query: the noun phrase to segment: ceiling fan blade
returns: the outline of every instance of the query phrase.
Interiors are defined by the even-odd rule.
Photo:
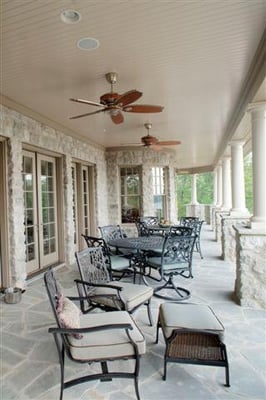
[[[95,114],[102,112],[103,112],[107,109],[105,108],[106,109],[102,109],[94,112],[88,113],[83,114],[71,117],[68,118],[70,119],[76,119],[87,116]]]
[[[136,90],[131,90],[123,94],[116,99],[115,104],[120,106],[123,107],[129,104],[134,102],[139,99],[142,95],[142,93]]]
[[[181,144],[181,142],[179,141],[160,141],[156,144],[158,144],[162,146],[177,145]]]
[[[110,114],[112,120],[115,124],[119,124],[123,122],[124,120],[124,118],[121,112],[119,112],[115,114]]]
[[[153,151],[160,151],[162,149],[160,145],[156,144],[153,144],[149,146]]]
[[[155,105],[131,105],[123,107],[123,111],[137,113],[155,113],[163,111],[164,107]]]
[[[68,100],[75,102],[86,104],[93,105],[93,106],[106,107],[103,104],[96,102],[80,99],[77,99],[71,98]]]

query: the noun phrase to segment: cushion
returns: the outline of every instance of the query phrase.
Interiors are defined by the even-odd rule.
[[[222,341],[223,340],[224,332],[224,328],[222,324],[218,319],[213,311],[209,306],[200,304],[186,303],[181,304],[173,303],[167,303],[167,302],[160,305],[159,314],[160,321],[162,329],[166,338],[169,338],[174,330],[179,329],[184,329],[203,330],[207,332],[217,333]]]
[[[125,305],[127,311],[131,311],[137,306],[148,301],[152,297],[153,293],[153,289],[149,286],[130,283],[118,281],[113,281],[109,283],[113,286],[123,287],[120,295]],[[103,294],[103,295],[110,294],[115,294],[118,292],[114,289],[100,287],[96,287],[94,293],[98,295]],[[97,300],[103,304],[109,306],[114,307],[114,304],[112,300],[105,297],[100,298],[102,299]]]
[[[107,330],[87,333],[83,334],[83,338],[81,340],[77,340],[73,336],[69,336],[70,350],[72,357],[77,360],[83,360],[96,361],[102,359],[112,359],[124,357],[130,357],[134,355],[134,349],[126,333],[125,329],[105,329]],[[111,311],[109,312],[101,312],[85,314],[82,314],[80,320],[81,327],[92,327],[119,323],[117,324],[129,323],[134,328],[128,332],[136,344],[140,355],[145,353],[146,349],[146,345],[145,338],[128,312],[124,311]]]
[[[61,294],[58,299],[57,304],[57,310],[59,323],[62,328],[66,328],[75,329],[80,328],[80,315],[81,313],[79,308],[69,299]],[[73,334],[73,336],[77,339],[81,339],[83,335],[79,334]]]

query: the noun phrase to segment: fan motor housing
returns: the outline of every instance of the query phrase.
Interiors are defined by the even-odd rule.
[[[116,99],[120,97],[121,96],[117,93],[111,92],[113,93],[106,93],[101,96],[100,99],[101,104],[107,105],[112,104],[113,104]]]

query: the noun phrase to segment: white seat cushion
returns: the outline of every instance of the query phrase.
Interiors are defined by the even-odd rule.
[[[141,285],[130,283],[118,281],[113,281],[108,284],[115,286],[121,287],[124,289],[120,293],[120,295],[125,304],[126,310],[129,311],[133,310],[137,306],[145,302],[151,298],[153,294],[153,289],[150,287],[145,285]],[[104,288],[100,287],[95,289],[92,293],[97,295],[104,294],[102,295],[110,294],[116,294],[116,289]],[[107,298],[103,296],[101,299],[101,304],[112,306],[115,306],[112,300]]]
[[[83,333],[83,339],[75,339],[72,335],[68,335],[68,339],[70,344],[70,351],[73,358],[77,360],[90,360],[109,359],[134,356],[134,349],[128,338],[125,329],[113,329],[108,330],[87,333]],[[146,345],[144,337],[131,316],[125,311],[116,311],[112,312],[105,312],[86,314],[82,314],[80,321],[80,328],[100,326],[111,324],[117,324],[130,323],[134,329],[129,331],[131,336],[138,348],[139,354],[144,354],[146,350]]]
[[[219,334],[220,339],[223,340],[224,328],[222,324],[218,319],[213,311],[209,306],[200,304],[185,303],[181,304],[173,303],[164,303],[160,305],[159,313],[160,323],[165,337],[169,338],[174,330],[179,329],[184,329],[203,330],[207,332],[210,332]]]

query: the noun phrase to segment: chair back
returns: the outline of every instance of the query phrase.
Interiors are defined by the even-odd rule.
[[[142,222],[147,225],[157,225],[159,224],[159,220],[158,217],[152,216],[144,216],[139,218],[139,221]]]
[[[102,238],[95,237],[82,234],[81,236],[83,237],[87,245],[87,247],[101,247],[106,258],[108,258],[109,253],[109,249],[104,239]],[[106,262],[108,262],[108,259],[106,259]]]
[[[75,255],[77,262],[80,274],[82,280],[92,284],[98,284],[107,283],[111,281],[111,275],[109,267],[106,261],[106,256],[100,246],[89,247],[85,249],[75,253]]]
[[[170,233],[173,233],[177,235],[184,236],[191,236],[193,232],[193,229],[191,227],[183,226],[172,226],[170,229]]]
[[[101,236],[105,241],[107,244],[110,240],[114,240],[122,238],[126,236],[125,233],[126,232],[123,232],[120,226],[121,225],[105,225],[107,226],[102,226],[98,227],[100,231],[101,235]]]
[[[58,300],[60,296],[61,292],[61,289],[54,276],[52,269],[49,269],[44,275],[44,279],[45,285],[50,302],[53,312],[55,319],[57,322],[58,326],[60,326],[58,318],[57,309]]]
[[[192,235],[193,236],[182,235],[173,233],[169,233],[166,237],[164,241],[163,249],[161,259],[162,269],[166,263],[167,265],[172,264],[178,269],[180,268],[180,264],[182,264],[182,269],[186,269],[190,270],[191,268],[192,259],[196,236]],[[183,265],[186,264],[186,267]]]
[[[185,216],[180,218],[180,225],[183,226],[193,227],[193,223],[194,225],[195,221],[198,221],[199,219],[199,217],[187,217]]]
[[[145,223],[140,221],[136,221],[135,223],[137,228],[139,238],[141,236],[149,236],[149,230],[148,230],[146,225]]]

